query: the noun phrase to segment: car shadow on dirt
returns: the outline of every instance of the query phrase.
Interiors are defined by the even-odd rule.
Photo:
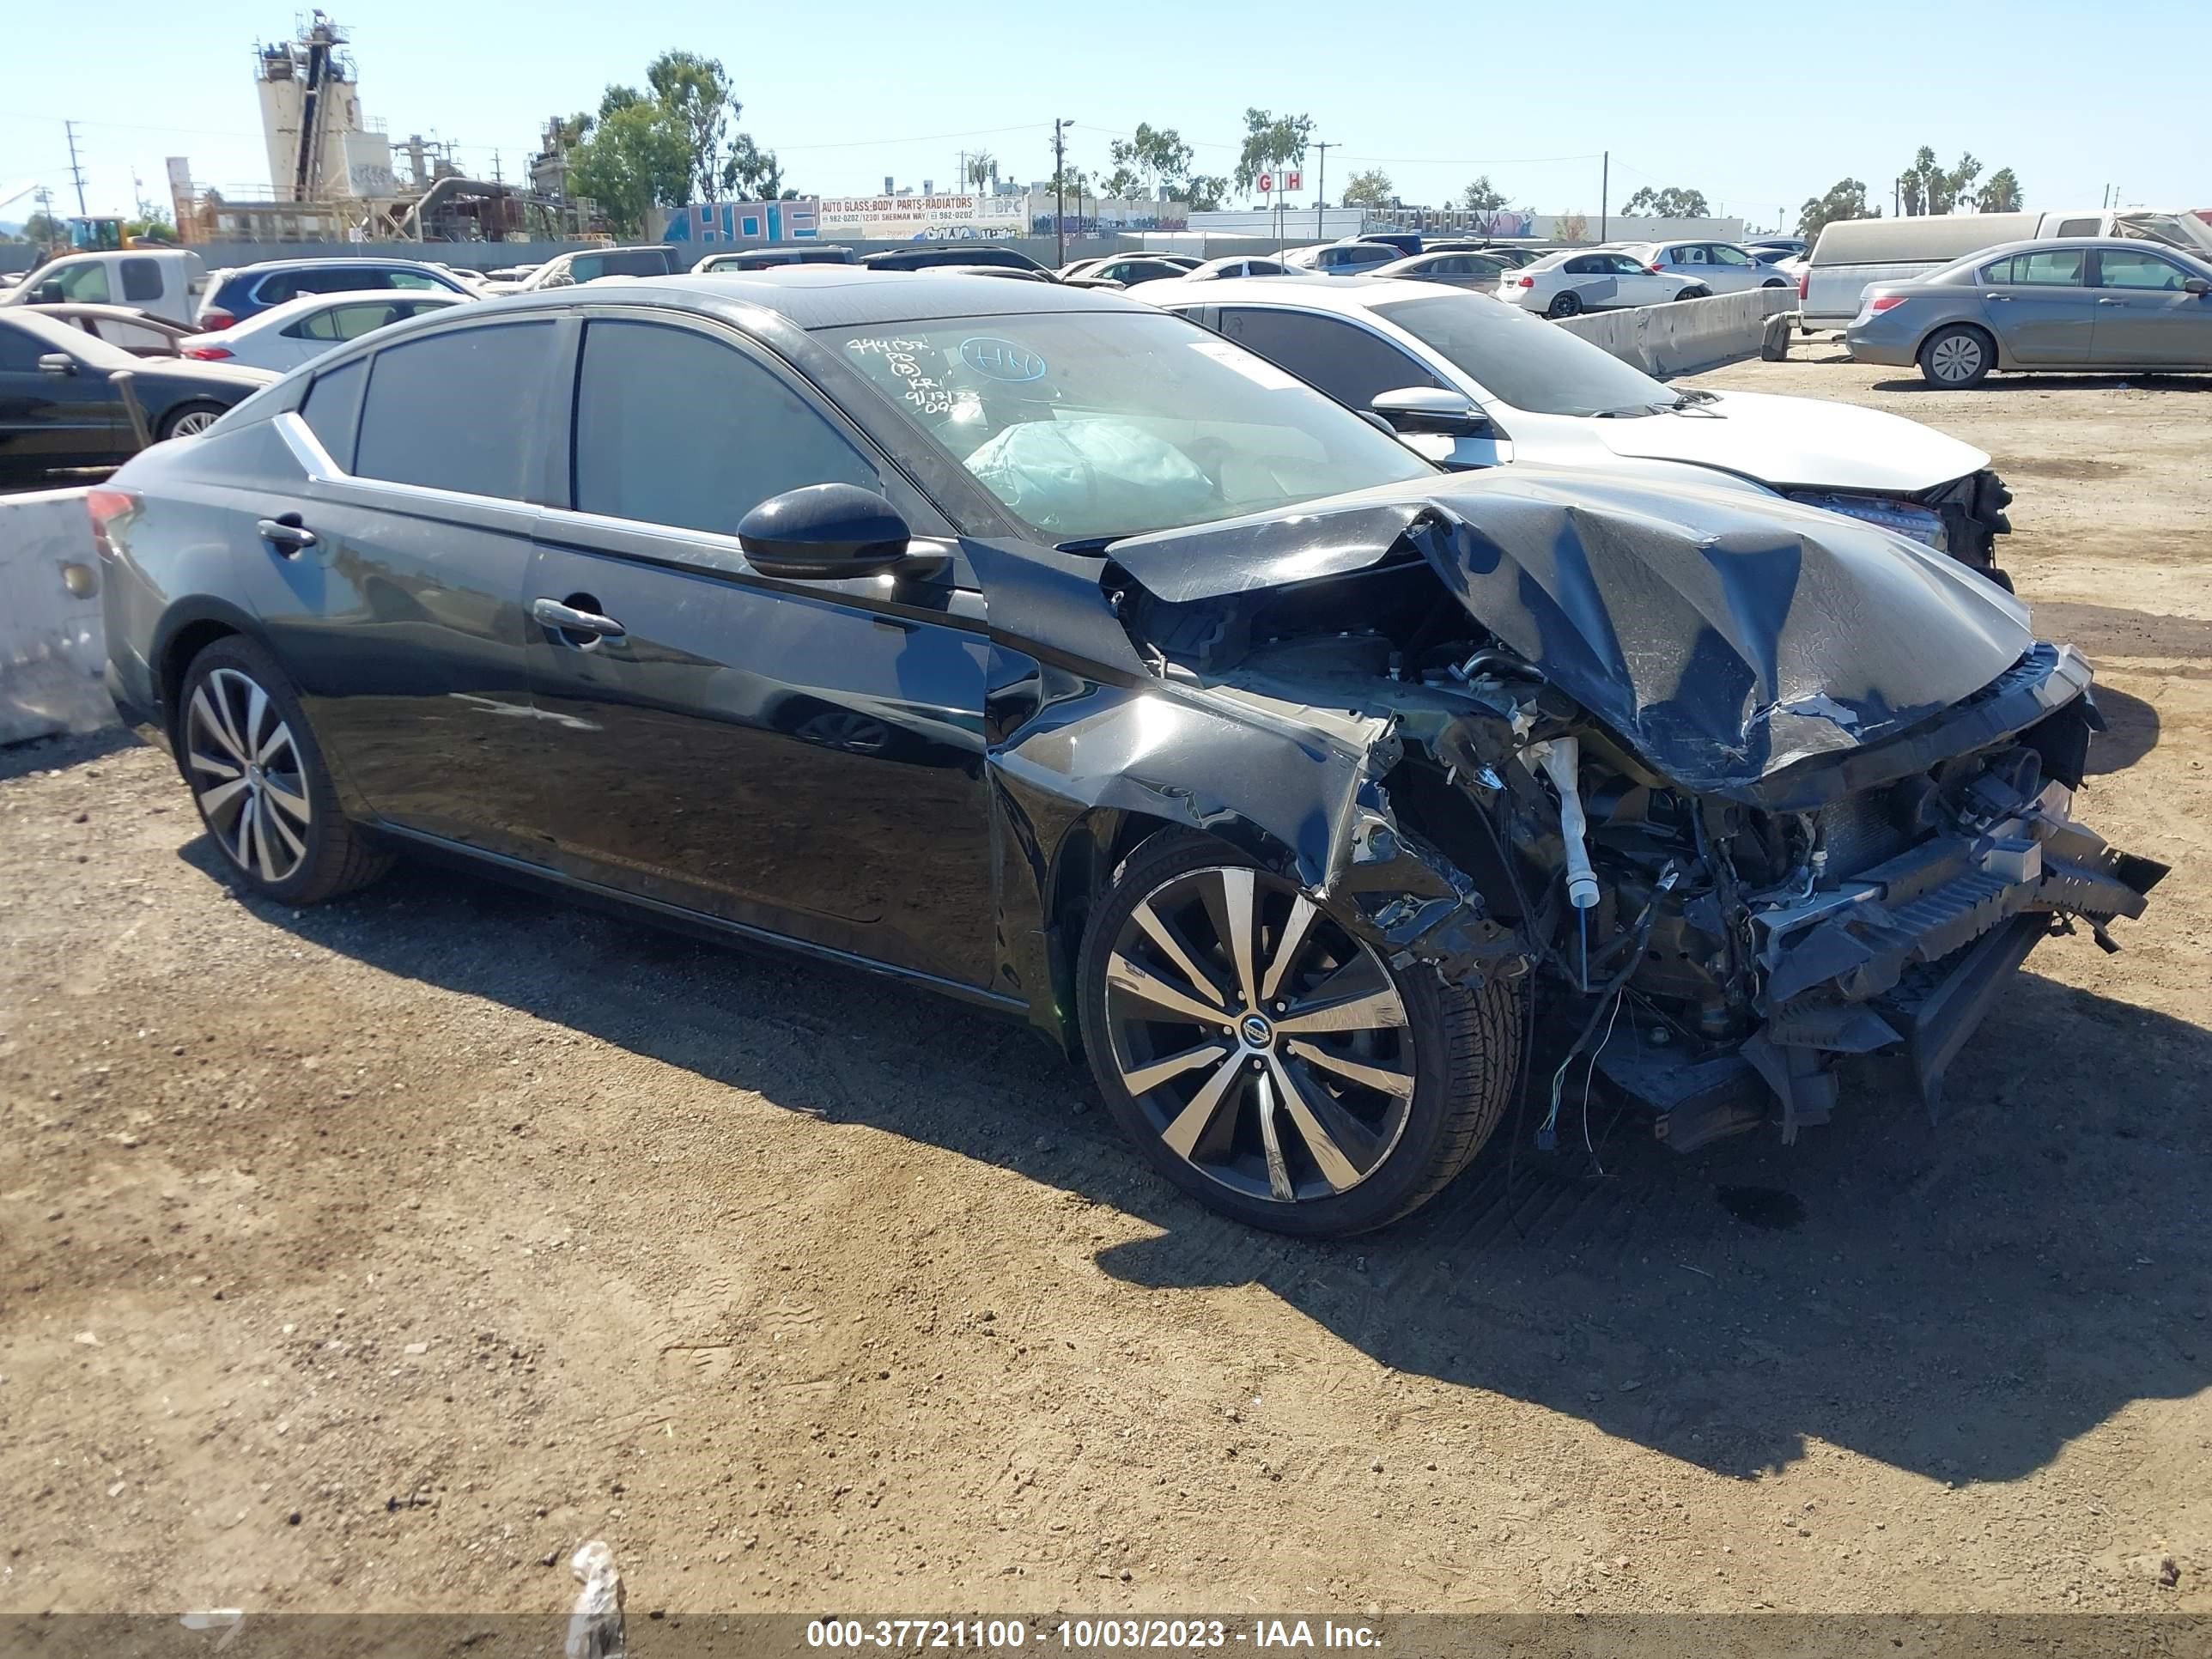
[[[1970,397],[1974,390],[1997,392],[2082,392],[2129,390],[2186,392],[2212,392],[2212,376],[2167,371],[2136,374],[2121,373],[2092,374],[2021,373],[2001,371],[1972,389],[1935,386],[1917,374],[1873,382],[1871,389],[1876,392],[1934,394],[1948,397]],[[1851,362],[1847,351],[1838,356],[1811,358],[1816,362]]]
[[[303,912],[246,900],[271,926],[395,974],[501,1004],[812,1116],[881,1128],[1134,1214],[1160,1231],[1100,1254],[1105,1272],[1141,1288],[1259,1286],[1385,1366],[1544,1406],[1718,1474],[1750,1479],[1833,1445],[1954,1483],[2015,1479],[2049,1464],[2072,1440],[2140,1400],[2185,1398],[2212,1383],[2212,1163],[2203,1150],[2202,1078],[2212,1073],[2212,1032],[2028,974],[1960,1058],[1940,1125],[1899,1097],[1849,1097],[1834,1122],[1784,1148],[1771,1130],[1679,1157],[1608,1103],[1570,1088],[1558,1156],[1503,1129],[1475,1165],[1425,1212],[1394,1230],[1350,1243],[1306,1244],[1222,1222],[1158,1180],[1122,1143],[1085,1076],[1020,1025],[857,971],[727,949],[465,873],[404,862],[384,884],[351,900]],[[220,882],[222,855],[202,837],[182,855]]]

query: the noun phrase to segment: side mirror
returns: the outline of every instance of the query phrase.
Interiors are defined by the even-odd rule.
[[[910,530],[891,505],[879,494],[848,483],[835,483],[802,487],[773,496],[754,507],[740,521],[737,535],[750,562],[761,574],[801,580],[851,579],[886,573],[908,564]]]
[[[32,297],[32,303],[43,305],[61,304],[66,301],[67,296],[59,280],[49,280],[40,283],[34,289]]]
[[[2212,279],[2197,276],[2185,278],[2183,287],[2185,291],[2202,297],[2212,292]]]
[[[78,366],[75,359],[66,353],[55,352],[41,355],[38,360],[38,368],[42,374],[55,378],[70,378],[78,374]]]
[[[1370,409],[1398,433],[1432,433],[1456,436],[1487,436],[1492,429],[1489,420],[1466,394],[1440,388],[1407,387],[1382,392],[1371,400]]]

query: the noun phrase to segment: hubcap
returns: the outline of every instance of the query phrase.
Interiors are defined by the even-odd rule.
[[[190,435],[203,432],[213,424],[218,416],[211,411],[199,410],[186,414],[179,418],[172,428],[173,435]]]
[[[1414,1088],[1413,1048],[1404,1002],[1378,956],[1285,880],[1242,867],[1209,867],[1172,878],[1146,895],[1124,925],[1105,969],[1111,1060],[1122,1083],[1169,1148],[1208,1178],[1245,1195],[1288,1203],[1324,1197],[1357,1187],[1386,1161],[1403,1131]]]
[[[1939,379],[1955,381],[1968,379],[1979,369],[1983,354],[1978,343],[1970,337],[1958,336],[1938,342],[1930,355]]]
[[[295,874],[306,859],[312,810],[301,757],[292,734],[264,690],[242,672],[218,668],[194,692],[188,707],[185,736],[187,763],[199,809],[215,838],[237,867],[271,884]]]

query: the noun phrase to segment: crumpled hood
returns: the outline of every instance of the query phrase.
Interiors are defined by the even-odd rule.
[[[1879,529],[1813,508],[1724,489],[1657,489],[1583,472],[1519,465],[1481,473],[1422,479],[1310,503],[1288,512],[1129,538],[1111,546],[1108,557],[1161,599],[1180,604],[1354,571],[1380,562],[1401,546],[1418,550],[1477,621],[1617,733],[1659,772],[1696,791],[1742,790],[1802,759],[1879,742],[1989,686],[2034,644],[2025,607],[1951,558]]]
[[[1614,455],[1686,462],[1743,474],[1778,489],[1796,486],[1915,495],[1985,468],[1990,460],[1987,453],[1911,420],[1875,410],[1820,398],[1730,392],[1682,410],[1585,422]]]

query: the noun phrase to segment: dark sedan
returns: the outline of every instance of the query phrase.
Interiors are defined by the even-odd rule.
[[[871,270],[910,272],[957,266],[994,265],[1039,271],[1046,270],[1039,263],[1018,250],[993,246],[945,243],[883,250],[861,256],[857,264]]]
[[[261,370],[138,356],[62,320],[26,308],[0,313],[0,489],[22,489],[66,482],[76,473],[118,466],[141,447],[114,374],[126,370],[152,436],[157,440],[198,432],[277,376]]]
[[[1771,1121],[1787,1139],[1831,1115],[1847,1060],[1887,1054],[1927,1097],[2027,952],[2063,919],[2137,915],[2162,866],[2112,851],[2069,816],[2096,720],[2079,653],[2036,641],[2018,605],[1952,560],[1873,526],[1790,503],[1522,467],[1449,476],[1273,364],[1151,306],[1059,285],[817,269],[635,282],[453,309],[343,345],[188,444],[153,449],[91,498],[115,694],[166,732],[212,841],[249,891],[296,905],[362,885],[400,848],[423,848],[695,927],[871,968],[1024,1018],[1088,1060],[1115,1116],[1163,1175],[1231,1216],[1310,1236],[1377,1227],[1431,1198],[1475,1156],[1528,1073],[1534,1136],[1548,1143],[1577,1056],[1682,1146]]]

